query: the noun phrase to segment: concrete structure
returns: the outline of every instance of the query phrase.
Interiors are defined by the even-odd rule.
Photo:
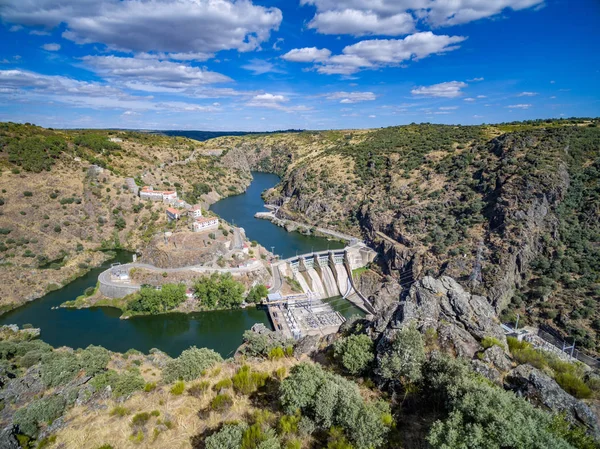
[[[139,193],[140,198],[153,201],[172,201],[177,200],[177,191],[164,191],[154,190],[152,186],[144,186]]]
[[[181,216],[181,212],[174,208],[170,207],[166,209],[166,213],[167,217],[170,221],[179,220]]]
[[[218,227],[219,222],[217,218],[213,217],[201,217],[193,220],[192,225],[192,230],[195,232],[200,232]]]
[[[113,137],[109,138],[109,141],[115,143],[121,143],[123,140],[120,138],[116,137]]]
[[[129,191],[135,195],[139,195],[139,188],[136,183],[134,178],[126,178],[125,181]]]
[[[195,205],[191,207],[190,212],[190,216],[194,219],[202,217],[202,209],[200,205]]]

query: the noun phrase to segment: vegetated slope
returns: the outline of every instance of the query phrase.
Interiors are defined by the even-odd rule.
[[[203,155],[199,143],[188,139],[119,131],[57,131],[29,125],[2,123],[0,127],[0,261],[0,307],[5,310],[42,295],[103,261],[106,257],[99,249],[124,248],[141,251],[156,233],[169,228],[162,203],[143,202],[126,188],[125,177],[135,178],[138,185],[152,185],[156,188],[174,189],[190,203],[211,201],[244,189],[249,183],[250,175],[247,170],[230,170],[220,165],[220,157]],[[103,169],[90,168],[92,164]]]
[[[448,275],[489,296],[499,310],[506,310],[504,320],[513,321],[517,311],[535,320],[551,322],[590,349],[597,349],[600,321],[596,321],[599,295],[600,231],[598,162],[600,155],[600,129],[596,120],[569,120],[528,122],[488,126],[411,125],[368,131],[305,132],[297,134],[219,138],[209,142],[210,147],[232,148],[245,154],[252,168],[278,173],[283,177],[280,185],[265,195],[266,199],[281,206],[279,216],[367,237],[379,251],[382,272],[393,275],[405,287],[427,274]]]

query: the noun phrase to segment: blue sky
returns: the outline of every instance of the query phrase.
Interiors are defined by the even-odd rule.
[[[152,129],[247,130],[369,128],[420,122],[475,124],[541,118],[600,115],[600,0],[207,0],[1,0],[0,9],[0,121],[30,122],[47,127],[108,127]]]

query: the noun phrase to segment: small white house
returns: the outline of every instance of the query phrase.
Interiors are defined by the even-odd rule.
[[[195,205],[191,208],[190,213],[191,217],[195,219],[198,218],[202,217],[202,209],[200,205]]]
[[[217,218],[213,217],[202,217],[195,219],[192,223],[192,230],[195,232],[200,232],[218,227],[219,222]]]
[[[181,216],[181,212],[178,210],[170,207],[166,209],[166,213],[167,217],[170,221],[179,220]]]

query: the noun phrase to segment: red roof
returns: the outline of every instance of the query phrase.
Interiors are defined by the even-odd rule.
[[[174,191],[162,191],[161,193],[165,195],[177,193]]]
[[[193,211],[201,210],[202,209],[200,205],[195,205],[190,209]]]
[[[197,221],[195,222],[202,223],[212,221],[214,221],[218,219],[215,217],[200,217],[194,220]]]
[[[166,211],[171,213],[175,215],[179,215],[180,213],[180,211],[176,209],[170,207],[166,209]]]

